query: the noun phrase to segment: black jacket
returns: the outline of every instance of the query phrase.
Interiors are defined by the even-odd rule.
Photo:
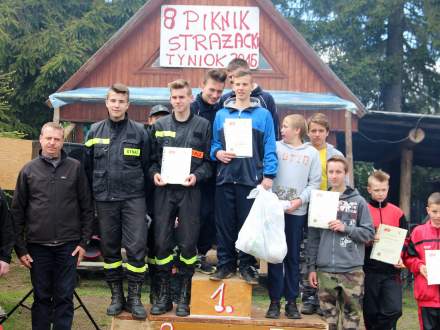
[[[145,197],[146,184],[145,179],[148,173],[150,146],[148,133],[142,124],[128,119],[127,114],[124,120],[117,122],[108,119],[92,124],[85,143],[86,149],[86,169],[87,175],[91,184],[95,200],[100,201],[119,201],[134,198]]]
[[[211,104],[205,102],[202,97],[202,93],[199,93],[196,97],[196,99],[191,104],[190,108],[192,113],[196,115],[198,115],[208,120],[210,123],[211,130],[213,129],[212,128],[216,113],[220,108],[220,104],[219,102],[215,104],[211,105]]]
[[[190,173],[195,175],[198,183],[205,181],[212,175],[212,169],[209,163],[209,153],[211,136],[209,123],[206,119],[190,114],[189,118],[184,122],[180,122],[175,119],[174,114],[161,117],[154,125],[153,130],[153,141],[152,164],[150,168],[150,175],[152,179],[156,173],[160,173],[161,169],[162,155],[164,146],[169,147],[193,148],[193,155],[191,161],[191,168]]]
[[[261,106],[269,111],[272,117],[273,121],[275,136],[276,140],[280,140],[280,125],[276,105],[273,96],[269,93],[265,91],[259,86],[253,89],[250,96],[259,100]],[[231,92],[225,94],[221,97],[220,104],[220,108],[223,108],[225,103],[229,100],[235,98],[235,94],[232,90]]]
[[[5,262],[10,263],[11,257],[11,253],[14,243],[14,233],[10,215],[7,203],[6,198],[2,190],[0,188],[0,260]]]
[[[40,156],[27,163],[20,172],[18,177],[11,208],[16,237],[15,251],[19,257],[27,254],[26,243],[51,244],[73,241],[79,241],[79,245],[85,248],[92,234],[93,216],[93,206],[90,189],[84,169],[78,160],[68,157],[63,150],[60,162],[55,166],[40,155]]]

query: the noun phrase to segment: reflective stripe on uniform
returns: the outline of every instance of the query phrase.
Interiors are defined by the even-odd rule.
[[[192,265],[197,262],[197,256],[195,256],[193,257],[188,259],[183,257],[181,254],[179,258],[180,260],[181,261],[187,265]]]
[[[85,143],[86,148],[87,147],[90,147],[96,144],[106,144],[106,145],[110,144],[110,139],[108,138],[93,138],[89,140]]]
[[[104,269],[114,269],[122,266],[122,261],[116,261],[118,262],[110,263],[105,263],[104,261]]]
[[[147,267],[147,265],[145,265],[141,267],[136,267],[127,263],[125,265],[127,270],[128,270],[135,273],[142,273],[146,271]]]
[[[148,256],[147,261],[147,263],[153,265],[157,264],[156,263],[156,259],[154,257],[150,258]]]
[[[123,150],[124,156],[132,156],[139,157],[140,155],[140,149],[138,148],[124,148],[124,152]]]
[[[164,265],[169,263],[173,261],[173,255],[169,255],[169,256],[163,259],[160,259],[156,257],[156,265]]]
[[[174,131],[156,131],[155,133],[155,137],[170,137],[175,138],[176,134],[176,132]]]

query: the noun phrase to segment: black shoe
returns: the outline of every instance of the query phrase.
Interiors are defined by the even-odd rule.
[[[258,276],[257,272],[253,266],[249,266],[245,268],[240,270],[240,277],[244,280],[249,284],[253,285],[257,285],[258,283]]]
[[[304,302],[301,309],[301,313],[305,315],[311,315],[315,313],[316,311],[316,306],[313,304],[306,302]]]
[[[291,302],[287,302],[285,306],[285,314],[287,318],[292,319],[301,319],[301,315],[299,312],[295,301]]]
[[[215,267],[206,261],[206,256],[204,255],[198,255],[198,261],[195,270],[201,273],[209,275],[213,274],[216,270],[216,267]]]
[[[323,312],[319,306],[317,306],[316,309],[316,314],[320,315],[318,316],[323,316],[324,315]]]
[[[279,319],[280,317],[280,302],[278,301],[271,301],[270,305],[267,311],[265,316],[266,318],[275,319]]]
[[[178,299],[176,310],[176,316],[183,317],[190,315],[190,307],[191,289],[191,285],[192,275],[182,275],[182,278],[180,290],[180,295]]]
[[[151,307],[150,314],[155,315],[160,315],[164,314],[173,309],[173,304],[171,299],[170,290],[170,274],[167,273],[158,275],[159,287],[159,294],[155,304]]]
[[[142,283],[137,282],[129,281],[128,285],[128,289],[127,302],[125,308],[128,312],[131,312],[134,319],[146,319],[147,313],[141,301],[141,293]]]
[[[235,270],[231,270],[230,268],[226,267],[221,267],[217,269],[216,272],[209,277],[210,280],[219,281],[229,278],[235,275]]]
[[[124,295],[122,281],[118,281],[114,282],[108,282],[112,295],[111,300],[111,302],[107,309],[107,315],[112,316],[116,316],[120,314],[123,310],[126,303]]]

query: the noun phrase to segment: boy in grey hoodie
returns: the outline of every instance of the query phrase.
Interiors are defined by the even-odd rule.
[[[323,315],[329,326],[329,330],[334,330],[338,328],[339,315],[342,309],[342,326],[344,330],[358,329],[362,311],[361,304],[363,293],[364,274],[362,268],[364,261],[364,253],[365,243],[374,238],[374,228],[366,201],[355,189],[347,186],[345,178],[348,171],[348,165],[344,157],[334,156],[327,161],[327,173],[329,184],[332,191],[340,192],[337,220],[329,221],[329,229],[309,228],[307,255],[309,271],[309,281],[312,286],[317,288],[319,283],[319,294],[320,304]]]

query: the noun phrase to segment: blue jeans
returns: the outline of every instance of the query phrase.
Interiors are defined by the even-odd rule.
[[[299,294],[300,268],[300,245],[303,238],[303,227],[306,219],[306,215],[300,216],[285,214],[285,232],[288,251],[283,263],[277,264],[268,264],[268,284],[269,294],[271,301],[279,301],[283,295],[288,302],[295,301]]]
[[[59,246],[46,246],[38,244],[28,244],[28,251],[33,260],[32,267],[30,271],[34,294],[34,302],[32,306],[32,330],[49,330],[53,322],[53,330],[66,330],[71,329],[74,312],[73,295],[76,283],[76,267],[77,257],[71,255],[77,245],[77,242],[68,242]]]

